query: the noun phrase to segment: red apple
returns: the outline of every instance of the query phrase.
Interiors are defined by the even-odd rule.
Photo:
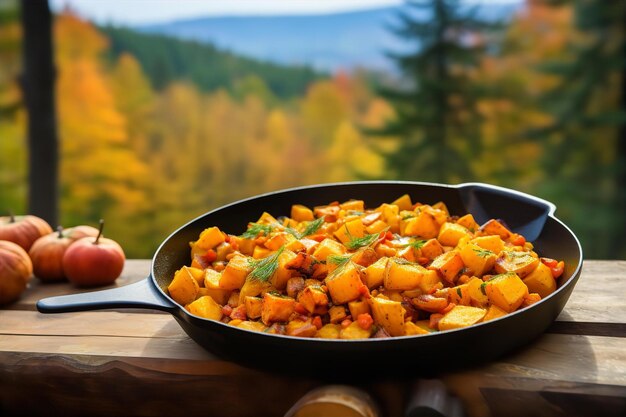
[[[119,244],[113,240],[102,237],[103,222],[101,219],[99,233],[96,238],[88,237],[81,238],[70,245],[65,252],[63,259],[63,269],[68,280],[76,285],[85,287],[107,285],[113,283],[120,275],[124,267],[125,257],[123,250]]]
[[[30,257],[33,263],[34,275],[46,282],[60,281],[65,279],[65,275],[63,267],[63,259],[65,252],[73,242],[81,238],[89,236],[94,237],[98,236],[99,230],[90,226],[83,225],[65,229],[59,226],[57,231],[41,237],[35,241],[29,252]]]
[[[34,242],[39,238],[52,232],[52,227],[44,220],[36,216],[29,215],[19,216],[10,215],[0,217],[0,240],[12,241],[20,246],[27,252]]]
[[[17,300],[25,289],[33,271],[31,260],[25,250],[21,247],[13,242],[0,240],[0,304],[8,303]]]

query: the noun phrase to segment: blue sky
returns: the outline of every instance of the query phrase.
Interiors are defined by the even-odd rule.
[[[249,15],[320,14],[373,8],[397,5],[401,4],[403,0],[228,0],[79,0],[50,0],[51,9],[58,12],[68,5],[81,16],[100,23],[111,23],[129,25],[163,22],[182,19],[208,16]],[[521,0],[470,0],[475,3],[516,3]]]

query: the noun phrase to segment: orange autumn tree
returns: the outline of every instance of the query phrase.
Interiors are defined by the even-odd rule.
[[[69,13],[64,13],[56,18],[54,30],[56,45],[56,61],[59,72],[58,81],[58,101],[61,149],[60,179],[61,183],[61,211],[63,224],[95,223],[101,216],[107,219],[107,235],[121,241],[132,252],[132,246],[125,232],[135,215],[148,201],[144,187],[147,177],[146,167],[129,146],[125,119],[115,106],[110,83],[100,57],[108,46],[107,39],[90,25]]]

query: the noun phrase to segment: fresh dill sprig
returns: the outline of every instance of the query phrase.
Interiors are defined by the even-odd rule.
[[[265,236],[272,232],[275,226],[265,224],[255,223],[250,223],[246,232],[239,236],[239,237],[247,239],[253,239],[258,238],[259,234],[263,234]]]
[[[346,264],[353,257],[350,255],[330,255],[329,257],[328,255],[326,262],[332,264],[336,265],[337,268],[340,268]]]
[[[249,279],[258,281],[267,282],[276,271],[278,267],[278,259],[284,250],[284,246],[281,246],[275,253],[265,258],[258,260],[251,260],[250,264],[253,269],[248,275]]]
[[[484,258],[495,254],[492,251],[484,249],[473,249],[474,253],[475,251],[479,257]]]
[[[300,233],[300,238],[302,238],[313,234],[317,232],[325,222],[325,218],[323,216],[319,218],[308,223],[304,230]]]
[[[349,250],[354,250],[358,249],[362,247],[370,246],[376,242],[381,234],[382,233],[376,233],[372,234],[367,234],[362,237],[352,237],[348,242],[344,244]],[[349,229],[348,232],[349,235]]]
[[[405,245],[402,247],[411,247],[417,250],[422,248],[426,243],[428,241],[424,240],[416,240]]]

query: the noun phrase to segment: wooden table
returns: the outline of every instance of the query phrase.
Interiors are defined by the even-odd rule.
[[[321,381],[265,373],[222,360],[203,350],[185,334],[169,314],[141,310],[113,310],[52,315],[42,315],[35,310],[35,303],[40,298],[80,291],[65,283],[44,285],[35,280],[20,301],[0,311],[0,415],[129,416],[281,416],[306,392],[320,385]],[[626,261],[586,261],[582,275],[565,309],[547,333],[531,344],[487,366],[439,376],[451,394],[459,398],[468,416],[626,416]],[[360,387],[374,398],[384,416],[394,417],[403,416],[411,389],[406,383],[390,380],[362,381]],[[117,285],[126,285],[146,277],[150,267],[149,260],[129,260]]]

